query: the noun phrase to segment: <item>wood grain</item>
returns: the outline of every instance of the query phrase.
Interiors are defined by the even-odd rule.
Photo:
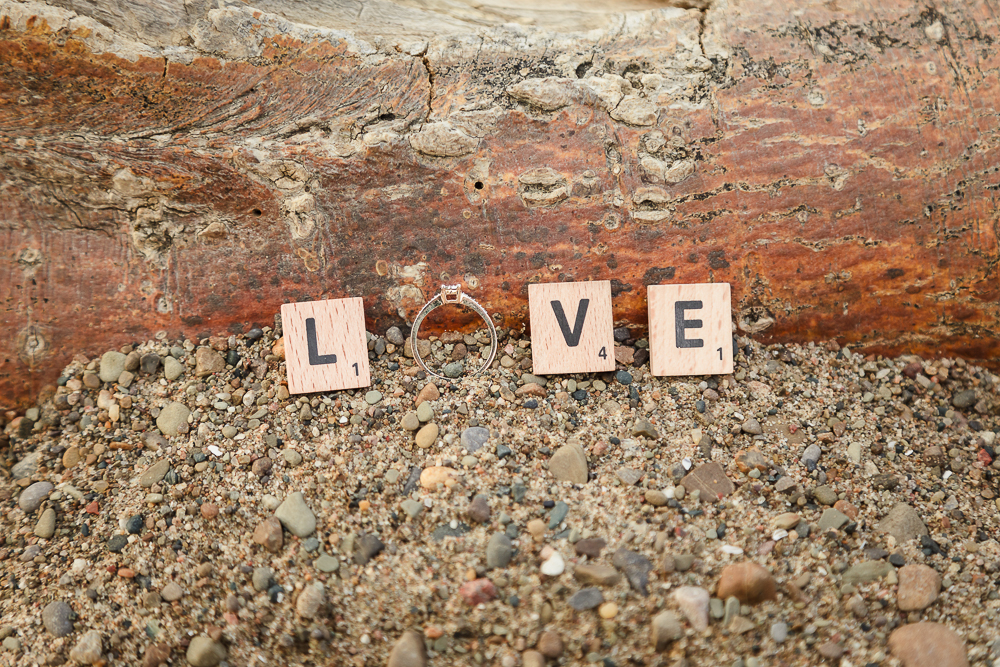
[[[647,284],[729,282],[740,331],[766,342],[836,339],[857,349],[885,353],[957,354],[996,365],[1000,319],[997,260],[1000,34],[995,7],[985,0],[940,2],[931,8],[897,0],[771,3],[737,0],[701,9],[667,8],[608,18],[606,30],[579,34],[560,27],[504,27],[445,17],[437,38],[432,15],[408,5],[391,25],[346,17],[343,3],[285,19],[249,6],[218,8],[140,0],[128,16],[104,0],[66,10],[5,0],[0,9],[0,243],[0,407],[24,406],[78,351],[93,355],[165,331],[172,340],[269,324],[282,303],[345,295],[363,298],[370,330],[408,322],[441,282],[461,280],[503,327],[526,323],[529,283],[610,280],[617,324],[645,335]]]
[[[365,325],[363,299],[350,298],[288,304],[281,305],[289,393],[298,394],[368,387],[371,383]],[[310,338],[314,340],[315,348],[310,350]]]
[[[648,301],[650,369],[654,376],[717,375],[733,373],[733,355],[731,289],[728,283],[680,285],[652,285],[647,288]]]
[[[611,281],[587,281],[589,282],[532,284],[528,286],[533,373],[537,375],[613,371],[615,367]]]

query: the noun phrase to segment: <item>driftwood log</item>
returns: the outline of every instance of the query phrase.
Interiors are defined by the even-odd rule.
[[[527,285],[533,281],[612,280],[617,324],[645,329],[645,284],[664,282],[730,281],[740,328],[763,341],[838,340],[867,350],[959,355],[991,362],[998,347],[997,194],[1000,188],[998,10],[995,0],[909,2],[717,0],[532,3],[465,4],[460,0],[274,0],[222,3],[199,0],[0,0],[0,407],[22,407],[76,352],[96,353],[164,331],[173,339],[269,325],[282,302],[361,295],[373,331],[408,321],[442,281],[460,281],[507,327],[527,322]]]

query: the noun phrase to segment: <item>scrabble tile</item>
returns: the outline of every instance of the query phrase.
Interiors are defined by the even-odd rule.
[[[528,292],[532,347],[533,373],[539,375],[566,373],[611,371],[615,368],[612,309],[610,281],[530,284]]]
[[[733,372],[731,298],[730,285],[726,283],[651,285],[647,289],[651,373],[655,376],[699,375],[729,374]]]
[[[365,326],[363,300],[359,298],[340,299],[286,304],[281,305],[282,326],[284,337],[289,394],[298,394],[365,387],[371,384]]]

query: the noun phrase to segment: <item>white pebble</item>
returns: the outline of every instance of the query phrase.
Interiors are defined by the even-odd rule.
[[[784,529],[778,529],[773,532],[772,536],[772,540],[776,542],[788,536],[788,531]]]
[[[71,568],[74,572],[81,572],[87,568],[89,561],[84,559],[78,558],[73,561]]]
[[[744,553],[743,549],[739,547],[731,545],[725,544],[721,547],[721,552],[733,555],[740,555]]]
[[[561,555],[557,552],[554,552],[541,566],[540,571],[547,576],[553,577],[561,575],[565,569],[565,562]]]
[[[682,460],[682,464],[685,470],[690,470],[692,465],[692,463],[690,458],[685,458]]]
[[[222,456],[223,452],[218,446],[214,445],[208,445],[208,449],[213,455],[218,457]]]

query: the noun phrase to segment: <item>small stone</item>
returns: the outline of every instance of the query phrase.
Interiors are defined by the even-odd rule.
[[[655,427],[647,420],[639,418],[632,426],[631,433],[634,436],[643,436],[649,439],[654,440],[658,439],[659,435]]]
[[[424,510],[424,504],[415,500],[409,499],[401,503],[401,507],[408,516],[412,519],[416,519]]]
[[[390,343],[398,347],[405,344],[405,340],[399,327],[393,326],[386,330],[385,339]]]
[[[673,599],[684,614],[690,624],[696,631],[701,632],[707,629],[709,620],[709,604],[710,596],[708,591],[699,587],[689,586],[683,586],[674,590]]]
[[[602,551],[607,545],[606,540],[599,538],[582,539],[575,544],[575,550],[578,555],[584,555],[593,560],[599,557]]]
[[[472,581],[468,581],[461,585],[458,592],[469,606],[475,606],[479,604],[488,602],[496,598],[497,592],[494,583],[486,578],[480,578]]]
[[[805,466],[810,462],[817,464],[822,454],[822,450],[819,445],[813,443],[806,448],[802,456],[802,461]]]
[[[903,611],[920,611],[931,605],[937,598],[941,589],[941,576],[931,567],[921,564],[909,564],[898,570],[898,577],[897,608]]]
[[[47,631],[52,635],[58,638],[67,636],[73,632],[73,620],[75,615],[72,609],[65,601],[59,600],[50,603],[42,610],[42,622]]]
[[[920,516],[912,507],[904,503],[898,503],[893,508],[878,524],[879,532],[888,533],[896,538],[897,542],[903,542],[928,534],[928,530]]]
[[[168,382],[172,382],[181,376],[184,372],[184,365],[177,360],[173,356],[169,356],[163,359],[164,372],[164,376]]]
[[[960,636],[948,627],[942,624],[930,622],[920,622],[901,626],[889,634],[888,645],[891,653],[902,662],[903,667],[968,667],[969,663],[964,643]]]
[[[627,468],[620,468],[616,473],[616,475],[621,482],[626,486],[633,486],[641,480],[644,474],[643,472]]]
[[[101,381],[106,383],[117,382],[120,375],[125,371],[126,359],[126,355],[116,351],[107,351],[102,357],[100,363],[99,377]]]
[[[417,395],[415,401],[415,406],[418,407],[425,402],[437,400],[440,396],[440,392],[437,387],[433,382],[427,382]]]
[[[154,374],[158,371],[161,361],[160,355],[153,353],[147,353],[141,357],[139,367],[140,372],[146,375],[150,375]]]
[[[769,462],[759,450],[754,448],[742,451],[735,456],[735,462],[739,471],[745,474],[755,469],[761,472],[766,472],[769,466]]]
[[[325,554],[323,554],[313,562],[314,567],[318,570],[325,573],[336,572],[339,568],[340,564],[338,559],[332,556]]]
[[[205,502],[200,507],[200,513],[204,519],[211,520],[217,517],[219,513],[219,507],[215,503]]]
[[[276,517],[272,516],[258,524],[254,530],[252,537],[254,542],[261,545],[270,552],[275,553],[281,549],[283,544],[283,536],[281,523]]]
[[[123,535],[113,535],[108,541],[107,545],[110,552],[115,553],[120,553],[128,543],[128,538]]]
[[[71,651],[69,655],[70,659],[85,665],[92,665],[96,663],[101,659],[102,649],[102,638],[100,633],[96,630],[91,630],[83,635]]]
[[[164,478],[170,468],[170,461],[167,459],[162,459],[151,466],[140,476],[140,486],[143,488],[149,488],[161,482]]]
[[[867,561],[853,566],[843,573],[842,578],[843,583],[848,584],[857,584],[868,583],[885,576],[894,569],[890,563],[883,561]]]
[[[160,592],[161,599],[168,602],[172,602],[180,599],[184,595],[183,590],[179,585],[172,581],[164,586]]]
[[[854,463],[860,463],[862,454],[862,447],[860,442],[851,442],[848,446],[847,451],[848,459]]]
[[[741,425],[741,430],[745,433],[752,435],[761,435],[763,432],[760,424],[755,418],[750,418]]]
[[[683,572],[688,571],[693,564],[694,558],[693,554],[675,554],[672,558],[676,571]]]
[[[576,566],[574,573],[574,577],[583,584],[603,586],[615,586],[621,579],[621,575],[614,569],[610,567],[602,565],[590,563],[583,563]]]
[[[365,394],[364,398],[366,402],[370,405],[374,405],[380,402],[383,398],[382,393],[377,390],[370,390]]]
[[[546,658],[540,652],[533,650],[527,650],[522,653],[521,657],[522,663],[522,667],[545,667]]]
[[[366,565],[373,558],[383,551],[385,547],[384,543],[375,535],[367,534],[362,534],[355,542],[353,558],[355,564],[362,566]]]
[[[818,649],[817,649],[820,655],[829,660],[837,660],[844,654],[845,650],[841,644],[833,641],[829,641],[819,645]]]
[[[210,637],[201,635],[193,638],[190,643],[186,655],[187,663],[193,667],[215,667],[227,658],[227,651],[224,645],[214,640]]]
[[[200,347],[196,350],[195,357],[196,363],[195,376],[201,378],[225,370],[226,363],[224,358],[216,351],[208,347]]]
[[[411,432],[416,431],[421,427],[421,423],[415,411],[408,411],[403,417],[400,422],[401,427],[406,430]]]
[[[266,591],[271,586],[273,579],[273,573],[271,569],[267,567],[258,567],[253,570],[251,578],[252,585],[255,591],[260,592]]]
[[[426,650],[423,636],[416,631],[410,630],[403,633],[394,646],[386,663],[386,667],[425,667],[427,663],[426,656]]]
[[[34,475],[37,471],[42,455],[41,451],[34,451],[27,455],[11,468],[11,474],[15,480],[29,478]]]
[[[288,531],[301,538],[307,537],[316,531],[316,518],[312,511],[307,505],[301,492],[294,492],[288,496],[275,512],[275,516]]]
[[[556,503],[550,514],[548,525],[548,530],[555,530],[560,526],[567,516],[569,508],[566,502],[559,499]]]
[[[19,639],[13,636],[9,636],[3,639],[2,645],[5,650],[15,653],[21,653],[21,643]]]
[[[735,487],[719,463],[714,461],[700,465],[682,479],[680,484],[687,492],[700,491],[702,499],[711,502],[719,498],[725,497],[733,493]]]
[[[648,590],[649,572],[653,569],[653,565],[646,557],[620,547],[612,557],[612,565],[624,574],[628,580],[632,588],[644,596],[648,596]]]
[[[79,447],[71,446],[63,453],[62,460],[63,468],[70,469],[78,464],[82,458]]]
[[[296,602],[296,610],[298,615],[303,618],[312,619],[316,617],[325,602],[325,588],[320,582],[305,586],[299,595]]]
[[[653,506],[658,507],[666,505],[669,500],[664,492],[654,489],[650,489],[645,492],[644,498],[646,502]]]
[[[562,639],[555,631],[545,631],[539,636],[536,648],[542,655],[550,659],[558,658],[562,653],[564,648]]]
[[[434,411],[429,402],[424,402],[417,407],[416,414],[419,422],[423,423],[428,422],[434,417]]]
[[[795,527],[801,519],[800,514],[789,512],[776,516],[771,522],[772,528],[789,530]]]
[[[726,599],[732,596],[738,599],[743,604],[755,605],[766,600],[774,600],[777,596],[775,579],[767,569],[756,563],[747,561],[728,565],[722,570],[715,594],[721,599]]]
[[[655,651],[662,652],[674,642],[683,636],[683,629],[677,616],[672,611],[663,611],[652,619],[651,626],[651,643]]]
[[[838,494],[829,485],[822,485],[813,489],[812,494],[815,500],[822,505],[831,506],[838,501]]]
[[[252,473],[258,477],[263,477],[270,473],[273,466],[273,461],[268,457],[261,457],[254,460],[251,467]]]
[[[788,635],[788,625],[783,622],[775,622],[770,627],[770,635],[773,641],[779,644],[784,643]]]
[[[486,551],[486,564],[488,569],[501,568],[505,568],[510,563],[513,553],[513,549],[511,539],[504,533],[495,533],[491,537],[487,544]]]
[[[415,442],[420,449],[429,449],[435,442],[439,433],[439,426],[435,423],[431,422],[422,427],[416,434],[415,438]]]
[[[140,534],[145,522],[143,515],[139,514],[140,515],[134,515],[128,518],[125,525],[127,533],[134,535]]]
[[[419,479],[421,487],[430,490],[434,490],[438,484],[450,485],[453,481],[456,473],[453,469],[442,466],[432,466],[423,470],[420,474]]]
[[[977,401],[976,396],[976,392],[973,388],[956,393],[953,397],[952,402],[953,406],[959,409],[966,409],[975,405]]]
[[[54,535],[56,524],[56,515],[55,510],[51,508],[47,508],[41,515],[35,527],[34,534],[41,539],[49,539]]]
[[[467,450],[469,454],[474,454],[488,442],[490,435],[490,431],[483,427],[469,427],[462,432],[460,440],[461,445]]]
[[[170,650],[169,646],[163,643],[152,644],[147,647],[144,653],[143,663],[143,667],[159,667],[168,661],[170,656]]]
[[[582,447],[574,441],[559,448],[549,460],[549,471],[557,480],[569,482],[576,484],[585,484],[588,479],[588,464],[586,455]]]
[[[33,483],[22,492],[18,498],[18,505],[22,511],[29,514],[37,510],[48,496],[54,490],[54,485],[46,481]]]
[[[467,516],[472,520],[478,523],[486,523],[490,520],[491,512],[488,497],[483,494],[477,494],[471,502],[467,511]]]
[[[591,587],[582,589],[571,596],[567,601],[570,607],[577,611],[584,611],[595,608],[604,602],[604,598],[600,589],[595,587]]]
[[[565,569],[565,561],[559,552],[555,551],[548,559],[544,561],[540,567],[541,574],[551,577],[555,577],[561,575]]]
[[[838,529],[849,521],[849,517],[838,510],[833,508],[828,508],[822,514],[817,524],[818,531],[824,532],[833,529]]]
[[[164,436],[175,436],[179,434],[182,425],[187,425],[187,421],[190,415],[190,409],[185,405],[176,401],[170,403],[160,411],[160,413],[156,420],[157,427]]]

